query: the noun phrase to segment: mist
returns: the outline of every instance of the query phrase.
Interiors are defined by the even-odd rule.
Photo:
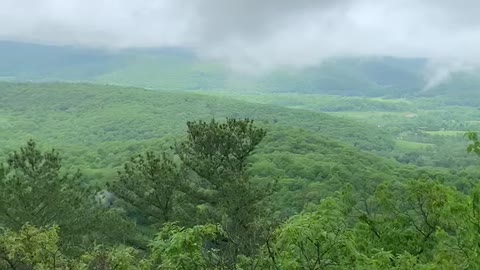
[[[280,68],[299,69],[319,64],[326,59],[340,57],[374,57],[381,56],[423,58],[430,61],[426,90],[448,78],[452,72],[475,70],[480,64],[480,2],[475,0],[386,0],[382,1],[364,0],[262,0],[225,1],[221,0],[139,0],[135,1],[119,0],[2,0],[0,6],[0,39],[5,40],[60,45],[68,45],[116,50],[130,48],[182,47],[191,50],[198,56],[220,61],[236,70],[252,72],[269,71]]]

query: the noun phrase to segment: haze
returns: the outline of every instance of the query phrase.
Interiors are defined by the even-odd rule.
[[[213,0],[159,0],[155,1],[147,0],[1,0],[0,5],[0,39],[5,40],[114,49],[152,47],[184,47],[192,49],[200,56],[221,60],[235,68],[246,70],[269,70],[281,67],[299,68],[317,64],[325,59],[333,57],[359,57],[382,56],[427,58],[437,67],[443,67],[431,77],[441,77],[451,71],[468,70],[480,63],[480,2],[473,0],[452,1],[448,0],[386,0],[382,1],[364,0],[324,0],[320,1],[254,0],[235,1]]]

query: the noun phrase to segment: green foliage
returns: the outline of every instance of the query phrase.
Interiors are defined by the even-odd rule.
[[[179,165],[167,157],[164,152],[160,157],[151,152],[148,152],[144,155],[140,155],[132,158],[130,162],[125,164],[124,170],[119,172],[119,177],[118,181],[114,182],[109,188],[114,194],[132,206],[144,216],[159,224],[176,220],[176,215],[179,209],[178,201],[187,189],[186,178],[185,172],[181,169]]]
[[[58,227],[54,226],[40,229],[26,223],[18,232],[8,230],[4,231],[0,234],[0,269],[37,269],[35,270],[59,269],[65,264],[65,260],[60,253],[58,247],[59,236],[58,233]]]
[[[209,120],[213,117],[250,118],[255,119],[258,124],[272,124],[269,129],[280,127],[302,128],[364,149],[376,151],[387,151],[395,146],[391,136],[372,125],[366,125],[350,120],[324,114],[269,105],[268,106],[197,94],[156,91],[150,91],[143,89],[101,85],[55,83],[45,84],[24,84],[0,83],[0,91],[2,95],[0,99],[0,124],[4,128],[0,136],[1,152],[7,153],[16,149],[25,141],[32,138],[45,144],[54,145],[65,153],[63,157],[67,165],[80,168],[89,180],[105,183],[116,178],[116,172],[129,157],[154,149],[160,151],[168,149],[175,137],[183,135],[186,120],[190,119]]]
[[[450,188],[430,180],[419,180],[389,185],[382,185],[368,200],[361,200],[354,209],[358,216],[360,222],[356,223],[353,233],[357,243],[361,243],[356,249],[367,254],[374,254],[379,247],[388,251],[395,257],[407,255],[414,258],[415,266],[419,268],[435,269],[440,266],[446,269],[476,269],[478,265],[477,257],[478,249],[473,243],[478,236],[476,227],[475,208],[472,208],[472,202],[468,197]],[[472,198],[476,201],[475,194]]]
[[[478,133],[472,132],[470,132],[466,134],[467,138],[471,141],[471,144],[467,147],[467,151],[470,152],[477,153],[475,154],[480,154],[480,142],[478,137]]]
[[[480,175],[477,156],[465,153],[466,141],[457,133],[476,128],[476,114],[471,108],[447,106],[442,99],[400,100],[328,97],[322,102],[320,97],[298,96],[292,102],[306,109],[353,110],[337,112],[342,118],[315,112],[249,103],[199,95],[148,91],[138,89],[78,84],[6,84],[0,84],[0,124],[6,129],[0,135],[2,151],[8,151],[33,134],[47,143],[57,143],[68,152],[63,162],[56,150],[41,152],[33,141],[8,156],[0,174],[0,227],[4,227],[0,236],[0,269],[13,269],[8,260],[18,265],[17,269],[56,269],[149,269],[461,269],[479,269],[480,187],[476,183]],[[93,187],[98,183],[111,183],[108,187],[120,200],[114,201],[106,191],[103,198]],[[471,132],[469,152],[477,152],[478,136]],[[419,115],[412,118],[404,117],[402,110],[405,106]],[[184,120],[193,118],[198,120],[187,123],[186,137],[181,137]],[[215,117],[229,116],[225,122],[204,121]],[[76,167],[87,171],[88,177],[81,177]],[[254,121],[234,119],[245,117],[258,119]],[[286,97],[284,106],[293,106]]]
[[[0,236],[0,268],[4,269],[21,270],[25,269],[38,270],[88,270],[92,269],[99,270],[146,270],[151,269],[148,261],[140,259],[136,250],[131,247],[119,246],[111,248],[100,246],[94,246],[91,250],[86,252],[77,258],[70,258],[62,253],[59,245],[60,239],[58,226],[46,227],[36,227],[26,223],[19,231],[4,230]]]
[[[289,93],[266,93],[262,91],[252,93],[221,91],[217,95],[222,96],[228,96],[239,100],[264,104],[273,104],[291,108],[304,109],[316,112],[327,112],[331,115],[354,120],[371,125],[377,129],[390,134],[395,138],[395,145],[386,146],[383,142],[379,142],[382,147],[374,148],[361,142],[353,143],[359,147],[387,157],[393,157],[400,162],[414,164],[420,166],[431,166],[461,169],[478,164],[478,161],[464,152],[465,139],[461,135],[467,130],[478,129],[480,113],[476,106],[469,105],[466,99],[454,103],[451,98],[443,96],[425,97],[392,98],[384,97],[375,98],[367,97],[349,97],[336,95]],[[353,132],[347,128],[341,132],[346,133]]]
[[[216,186],[222,186],[221,178],[225,176],[236,177],[242,176],[245,171],[247,164],[247,159],[253,151],[266,135],[266,130],[253,126],[253,121],[247,119],[243,121],[234,119],[227,119],[226,123],[219,123],[213,120],[209,123],[203,121],[195,122],[187,122],[188,131],[188,137],[186,141],[178,145],[177,150],[186,166],[192,168],[196,173],[205,178]]]
[[[99,270],[147,270],[151,267],[148,261],[139,259],[138,251],[131,247],[122,246],[118,246],[111,248],[100,246],[95,246],[92,250],[82,255],[75,263],[75,269],[82,270],[92,269]]]
[[[433,256],[426,251],[432,250],[432,245],[436,242],[435,236],[439,229],[448,227],[445,218],[450,214],[449,203],[458,199],[454,197],[456,194],[452,190],[432,181],[418,181],[411,181],[406,184],[395,184],[391,186],[380,186],[377,190],[375,196],[370,200],[371,204],[363,207],[361,218],[365,223],[369,225],[371,231],[381,243],[395,254],[400,254],[406,251],[412,255]],[[375,208],[378,211],[372,213],[371,208]],[[379,231],[380,227],[385,231]]]
[[[321,203],[316,211],[309,213],[304,213],[293,217],[278,229],[274,233],[266,246],[266,252],[274,269],[326,269],[334,267],[347,269],[355,265],[350,259],[353,255],[350,250],[347,232],[347,225],[339,207],[334,200],[328,200]]]
[[[123,220],[117,211],[98,208],[95,200],[96,190],[83,181],[79,172],[71,173],[63,172],[60,155],[55,149],[44,153],[38,149],[34,141],[29,141],[26,146],[22,147],[9,156],[6,166],[3,168],[4,176],[0,181],[0,225],[13,230],[18,230],[27,223],[40,227],[57,225],[61,228],[62,238],[61,248],[70,252],[80,252],[82,243],[109,241],[132,229],[130,223]],[[108,225],[116,226],[116,231],[109,230]]]
[[[380,185],[374,193],[366,197],[346,191],[340,197],[327,199],[313,209],[292,217],[288,221],[273,232],[263,249],[262,269],[474,269],[478,268],[478,230],[477,187],[470,198],[432,180],[418,180],[405,183],[396,183]]]
[[[222,262],[216,253],[219,251],[215,249],[215,242],[222,241],[217,238],[221,237],[222,233],[217,226],[209,224],[205,225],[197,225],[191,228],[183,228],[173,224],[166,224],[163,228],[150,244],[152,251],[150,258],[152,265],[156,265],[160,269],[218,269],[214,267],[222,266]]]
[[[4,168],[5,177],[0,182],[0,224],[12,228],[19,229],[23,224],[28,223],[38,226],[57,224],[70,230],[78,229],[79,217],[84,217],[88,207],[88,201],[95,192],[84,184],[78,171],[74,173],[61,173],[61,159],[57,151],[41,152],[33,141],[29,141],[24,147],[10,155]]]
[[[246,120],[227,119],[225,123],[219,123],[214,120],[208,123],[203,121],[193,122],[187,122],[187,140],[176,145],[176,151],[185,165],[197,174],[206,184],[205,188],[213,191],[205,194],[203,199],[211,211],[207,221],[215,223],[220,223],[228,239],[225,255],[233,266],[239,254],[247,254],[254,249],[255,241],[252,237],[255,233],[254,222],[260,212],[259,204],[270,192],[271,188],[267,186],[261,189],[252,183],[247,171],[248,159],[253,152],[266,135],[266,130],[255,127],[252,120]]]

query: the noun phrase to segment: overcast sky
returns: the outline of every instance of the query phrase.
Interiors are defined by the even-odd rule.
[[[448,69],[461,70],[480,65],[480,0],[234,0],[0,0],[0,39],[42,43],[111,48],[150,47],[178,46],[192,48],[200,56],[217,58],[235,67],[267,69],[278,67],[301,67],[316,64],[329,57],[368,56],[423,57]]]

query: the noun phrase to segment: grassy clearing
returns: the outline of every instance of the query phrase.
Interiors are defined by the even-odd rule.
[[[440,131],[425,131],[423,132],[430,135],[439,136],[463,136],[466,132],[467,131],[449,130],[442,130]]]
[[[435,145],[434,144],[424,143],[415,142],[403,140],[395,140],[396,146],[397,147],[402,150],[407,151],[412,151],[424,149],[430,147],[435,147]]]
[[[376,97],[372,97],[367,99],[371,100],[388,103],[403,103],[412,104],[415,103],[410,100],[403,98],[392,98]]]
[[[344,111],[340,112],[334,112],[328,113],[334,116],[338,116],[345,117],[360,119],[373,119],[396,117],[403,117],[403,115],[407,113],[405,112],[395,112],[373,111],[365,111],[361,112],[355,111]]]

